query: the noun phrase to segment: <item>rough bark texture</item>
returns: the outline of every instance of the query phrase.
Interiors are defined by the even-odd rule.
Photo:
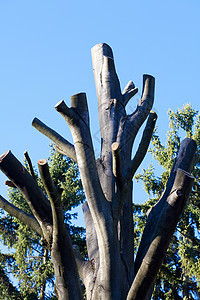
[[[190,139],[184,140],[163,195],[158,203],[150,212],[134,267],[133,211],[132,206],[132,178],[147,152],[157,117],[154,112],[150,112],[153,105],[155,80],[151,75],[144,75],[142,96],[133,114],[127,115],[125,107],[129,100],[137,93],[137,89],[131,80],[122,93],[119,80],[115,70],[113,54],[111,48],[106,44],[98,44],[92,50],[92,59],[98,102],[98,110],[101,135],[101,155],[96,161],[89,124],[89,117],[86,94],[81,93],[71,97],[71,109],[66,105],[64,101],[60,101],[55,107],[66,121],[72,133],[74,146],[53,130],[37,119],[33,119],[33,126],[45,135],[55,142],[57,151],[68,156],[78,163],[79,170],[87,201],[82,205],[85,218],[88,260],[82,258],[75,247],[73,251],[70,239],[64,224],[60,197],[57,193],[49,174],[47,163],[43,160],[39,161],[39,169],[49,200],[43,196],[33,177],[21,165],[9,151],[0,158],[0,169],[7,175],[10,180],[25,196],[32,210],[34,218],[27,215],[11,205],[4,199],[0,197],[0,206],[33,228],[46,239],[50,249],[55,271],[57,295],[59,299],[81,299],[81,293],[78,272],[85,286],[88,300],[99,300],[144,299],[150,292],[157,273],[164,257],[168,246],[191,189],[193,179],[189,173],[191,169],[196,143]],[[138,148],[132,160],[132,147],[138,131],[148,116],[148,119]]]

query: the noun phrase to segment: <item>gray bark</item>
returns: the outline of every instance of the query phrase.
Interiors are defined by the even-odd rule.
[[[136,300],[145,299],[153,283],[163,260],[169,244],[183,210],[186,203],[194,181],[194,177],[193,177],[188,173],[178,168],[176,175],[175,180],[170,193],[164,206],[157,223],[153,233],[152,241],[138,271],[134,280],[131,288],[128,295],[127,300]]]
[[[33,216],[27,214],[7,201],[2,197],[0,197],[0,207],[4,208],[7,212],[16,217],[45,238],[50,251],[54,267],[56,282],[56,291],[59,299],[82,299],[80,284],[73,250],[70,238],[66,228],[64,224],[64,220],[61,203],[50,176],[47,164],[45,160],[39,161],[39,168],[41,172],[41,176],[48,194],[50,202],[45,197],[34,178],[29,173],[9,150],[0,157],[0,169],[20,191],[24,196],[32,212]]]
[[[10,180],[19,190],[24,196],[33,214],[40,226],[46,239],[49,235],[49,229],[47,228],[51,228],[52,222],[52,215],[49,201],[45,197],[36,182],[33,178],[25,168],[16,158],[11,151],[6,151],[0,158],[0,169]]]
[[[60,113],[67,123],[71,130],[74,146],[56,132],[36,118],[33,121],[33,126],[42,133],[55,142],[57,151],[68,156],[78,163],[81,178],[87,201],[83,206],[86,228],[88,259],[81,257],[77,249],[72,247],[71,242],[63,221],[61,202],[48,172],[48,166],[44,160],[39,161],[39,168],[50,202],[45,199],[32,176],[26,171],[19,172],[21,165],[8,153],[3,155],[0,159],[0,167],[14,184],[24,194],[41,229],[51,248],[51,254],[55,271],[57,295],[59,299],[81,299],[77,268],[80,276],[85,286],[88,300],[96,300],[101,299],[108,300],[143,299],[150,294],[153,283],[191,188],[193,179],[186,171],[190,172],[195,149],[195,142],[190,139],[184,141],[169,179],[165,192],[158,203],[151,211],[136,260],[136,265],[134,271],[134,246],[132,192],[132,179],[147,151],[157,117],[154,112],[150,112],[153,105],[154,97],[155,80],[153,76],[144,75],[142,96],[133,114],[127,115],[125,106],[138,90],[131,80],[122,92],[115,68],[112,50],[107,44],[99,44],[92,48],[92,59],[98,102],[98,111],[101,136],[101,154],[97,161],[95,157],[89,123],[89,115],[86,94],[82,92],[71,97],[71,108],[67,106],[63,100],[56,104],[55,108]],[[148,116],[148,118],[141,141],[135,154],[131,160],[133,144],[138,131]],[[17,210],[13,208],[11,212],[16,214]],[[10,209],[9,203],[5,209]],[[170,222],[171,226],[166,226]]]
[[[50,252],[54,267],[55,277],[55,287],[58,298],[62,300],[71,299],[78,300],[82,298],[80,284],[72,245],[69,234],[65,226],[60,195],[57,191],[51,178],[47,162],[47,161],[43,159],[38,162],[39,171],[51,204],[53,222],[52,229],[52,239],[50,247]]]
[[[159,218],[168,196],[171,191],[175,178],[178,167],[179,168],[190,173],[193,166],[193,159],[195,154],[196,148],[196,142],[191,139],[187,138],[182,141],[178,154],[171,172],[165,189],[159,201],[153,206],[148,214],[148,216],[146,224],[136,258],[135,265],[135,270],[136,274],[139,269],[143,259],[151,243],[152,239],[153,232]]]

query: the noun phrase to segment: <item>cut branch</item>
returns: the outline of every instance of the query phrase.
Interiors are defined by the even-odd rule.
[[[56,111],[58,111],[63,117],[66,121],[71,121],[71,122],[75,121],[76,117],[78,120],[78,116],[73,112],[73,110],[68,107],[64,101],[65,100],[62,100],[58,102],[55,106]]]
[[[83,120],[74,108],[68,108],[64,101],[60,101],[55,107],[57,111],[61,114],[68,124],[72,133],[74,141],[78,163],[79,169],[81,176],[85,192],[88,197],[93,204],[89,203],[90,209],[92,204],[93,206],[95,201],[98,207],[101,203],[101,199],[105,199],[102,191],[98,176],[92,141],[89,127],[87,123]],[[76,95],[76,108],[81,106],[78,103],[79,99],[81,102],[83,99],[82,94],[80,97]],[[86,103],[85,106],[84,104],[86,114],[87,108]],[[74,97],[72,97],[72,103],[74,103]],[[97,202],[97,198],[98,200],[98,205]]]
[[[36,180],[36,178],[33,168],[31,160],[29,155],[27,151],[26,152],[25,150],[24,155],[27,161],[29,167],[30,173],[35,180]]]
[[[33,119],[32,126],[34,127],[40,132],[46,136],[53,141],[56,145],[55,149],[60,153],[65,155],[67,156],[76,162],[77,162],[76,157],[74,146],[60,135],[55,131],[36,118]]]
[[[103,43],[95,45],[91,50],[93,67],[96,88],[99,105],[103,104],[102,100],[117,99],[121,101],[123,104],[121,90],[119,80],[115,70],[113,54],[112,49],[107,44]]]
[[[130,117],[131,122],[134,124],[131,124],[138,127],[136,128],[140,128],[140,127],[145,120],[149,113],[152,107],[154,99],[155,79],[154,77],[150,75],[144,74],[143,77],[143,89],[142,96],[139,102],[138,106],[136,110]]]
[[[89,126],[89,117],[87,101],[86,94],[84,93],[78,93],[78,94],[71,96],[71,108],[80,116],[87,126]]]
[[[119,289],[119,285],[115,286],[114,282],[119,282],[119,274],[115,272],[116,265],[120,264],[118,247],[117,232],[113,225],[113,221],[111,213],[111,207],[109,203],[106,199],[101,186],[97,169],[92,140],[89,126],[76,110],[72,108],[68,108],[63,101],[56,104],[56,110],[60,112],[69,125],[73,137],[77,158],[78,164],[83,186],[93,220],[99,245],[100,275],[102,279],[104,276],[104,288],[102,291],[103,294],[107,293],[111,295],[113,291],[109,282],[113,281],[112,286],[115,290]],[[84,113],[86,115],[86,109]]]
[[[130,80],[122,93],[124,100],[124,106],[126,106],[129,100],[138,92],[138,88],[136,87],[135,86],[133,82],[131,81]]]
[[[119,144],[116,142],[114,142],[111,147],[113,160],[113,174],[117,181],[119,185],[119,189],[120,188],[122,189],[124,181],[123,174],[122,176],[121,162],[121,158]]]
[[[51,247],[51,255],[54,266],[55,275],[56,281],[56,291],[58,295],[59,299],[69,299],[78,300],[82,299],[82,297],[79,279],[78,273],[73,250],[71,240],[64,223],[64,218],[60,196],[56,189],[51,177],[47,161],[43,159],[38,161],[38,165],[42,181],[49,197],[51,205],[53,218],[53,239]]]
[[[182,213],[190,193],[195,178],[188,173],[178,168],[174,183],[170,195],[169,195],[161,213],[153,234],[152,242],[145,256],[134,280],[131,288],[128,295],[127,300],[136,300],[145,299],[146,296],[153,283],[164,258],[171,239],[174,232],[177,224]]]
[[[124,98],[121,92],[120,83],[116,72],[112,50],[107,44],[103,43],[95,46],[91,49],[94,75],[97,95],[98,101],[98,109],[99,121],[101,136],[101,157],[99,163],[99,170],[100,178],[102,189],[106,191],[106,198],[110,203],[115,196],[114,193],[114,184],[112,168],[112,158],[111,147],[112,143],[117,142],[117,137],[120,120],[126,118],[126,113],[124,105]]]
[[[143,134],[142,138],[136,153],[134,157],[131,161],[127,169],[127,173],[126,173],[125,177],[127,180],[128,181],[132,180],[132,179],[135,174],[135,173],[142,162],[148,150],[148,149],[151,139],[155,125],[157,118],[157,114],[154,112],[150,112]]]
[[[9,202],[4,198],[0,195],[0,207],[6,211],[8,213],[14,217],[15,217],[25,224],[26,225],[30,227],[35,231],[41,236],[42,236],[42,230],[38,222],[32,215],[28,214],[22,210],[15,206]]]
[[[13,188],[17,188],[10,180],[6,180],[5,182],[5,186],[6,185]]]
[[[62,223],[64,220],[62,209],[62,206],[60,196],[57,190],[56,189],[54,184],[51,178],[47,161],[44,159],[42,159],[38,161],[38,166],[42,181],[44,185],[46,191],[49,197],[49,198],[51,205],[53,221],[53,238],[54,240],[58,238],[59,223],[63,224]]]
[[[20,191],[25,197],[28,204],[31,209],[33,214],[39,223],[43,231],[44,236],[48,234],[46,230],[48,225],[52,224],[52,217],[50,205],[49,201],[45,198],[41,190],[33,178],[25,168],[10,151],[6,151],[0,158],[0,168],[3,173],[7,176]]]
[[[149,114],[152,108],[154,100],[154,98],[155,78],[153,76],[149,75],[143,75],[143,89],[142,98],[141,98],[135,111],[130,115],[126,116],[123,118],[121,118],[118,131],[118,135],[116,141],[120,144],[118,145],[123,145],[123,151],[125,156],[129,156],[126,167],[127,169],[131,153],[133,144],[138,131]]]

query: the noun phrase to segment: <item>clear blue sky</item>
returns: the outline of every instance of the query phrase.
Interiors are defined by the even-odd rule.
[[[40,158],[47,158],[49,153],[49,140],[34,129],[30,124],[35,116],[65,136],[68,140],[72,141],[70,131],[61,116],[55,111],[54,106],[59,100],[63,99],[70,105],[70,96],[83,91],[87,93],[93,136],[98,137],[98,122],[96,93],[93,76],[90,51],[96,43],[106,42],[113,48],[117,72],[123,89],[129,80],[133,80],[141,93],[142,85],[142,74],[148,73],[156,77],[156,95],[154,108],[159,116],[158,122],[159,130],[164,140],[168,127],[167,111],[169,107],[175,109],[190,101],[195,108],[199,110],[199,104],[200,40],[200,0],[178,0],[160,1],[156,0],[128,1],[90,1],[14,0],[0,0],[0,95],[1,107],[0,130],[1,139],[0,155],[9,149],[22,161],[24,150],[28,150],[35,166]],[[6,192],[4,184],[5,178],[1,173],[0,178],[0,193],[6,198]],[[129,113],[136,106],[137,95],[129,104]],[[99,148],[98,138],[94,138],[97,155]],[[146,159],[144,165],[148,163]]]

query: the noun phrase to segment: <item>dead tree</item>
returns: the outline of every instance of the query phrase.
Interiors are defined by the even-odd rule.
[[[52,129],[36,118],[33,121],[33,126],[53,141],[58,152],[66,155],[78,163],[79,170],[87,201],[83,205],[86,229],[88,260],[81,257],[76,248],[72,246],[70,238],[63,221],[63,215],[60,197],[52,181],[46,160],[40,160],[38,164],[40,173],[49,198],[45,198],[35,180],[9,150],[0,157],[0,168],[25,197],[34,215],[28,215],[11,204],[2,197],[0,199],[0,206],[12,215],[18,218],[32,228],[46,240],[51,254],[55,272],[55,282],[58,299],[82,299],[79,277],[80,276],[85,286],[88,299],[102,299],[106,300],[115,299],[145,299],[150,298],[153,284],[164,257],[177,223],[183,210],[193,183],[193,178],[190,174],[196,143],[190,139],[185,139],[182,144],[164,192],[160,200],[150,211],[139,250],[134,264],[134,246],[132,196],[132,179],[147,151],[157,117],[156,113],[151,111],[154,99],[154,92],[155,78],[149,75],[144,75],[142,96],[135,111],[127,116],[126,109],[127,102],[139,91],[131,80],[122,93],[115,69],[112,49],[106,44],[98,44],[92,50],[92,58],[98,102],[98,109],[101,137],[101,155],[96,161],[89,124],[89,117],[86,94],[81,93],[71,97],[71,109],[66,105],[64,101],[60,101],[55,108],[67,122],[73,137],[73,145]],[[146,125],[138,148],[132,159],[132,147],[138,131],[147,118]]]

